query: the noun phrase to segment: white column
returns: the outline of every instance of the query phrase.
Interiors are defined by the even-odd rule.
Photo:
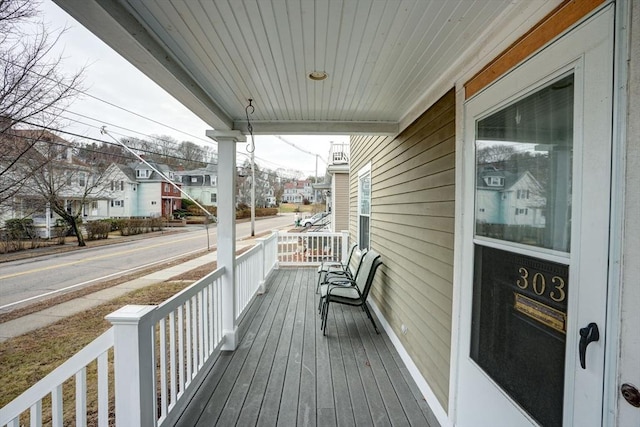
[[[209,130],[205,134],[218,142],[218,168],[217,239],[217,257],[218,267],[225,267],[224,274],[222,278],[222,328],[224,336],[224,343],[221,350],[235,351],[237,344],[237,328],[235,322],[235,285],[236,215],[235,209],[236,157],[236,143],[246,141],[245,136],[237,131],[219,131]]]
[[[128,305],[108,315],[106,319],[114,325],[114,365],[115,387],[116,425],[123,426],[139,427],[156,425],[156,417],[154,361],[153,330],[150,314],[157,306]]]
[[[341,247],[342,257],[341,261],[343,264],[347,261],[349,254],[349,232],[346,230],[342,230],[341,233],[342,237],[341,238]]]
[[[257,292],[259,294],[264,294],[266,285],[266,275],[265,266],[267,262],[266,257],[267,256],[265,243],[266,239],[262,238],[257,238],[256,242],[260,247],[260,263],[259,267],[260,271],[259,274],[260,280]]]

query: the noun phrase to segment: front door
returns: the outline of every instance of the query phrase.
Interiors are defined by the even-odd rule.
[[[601,425],[607,285],[612,111],[613,11],[611,4],[471,99],[465,104],[465,145],[464,178],[461,316],[456,395],[456,424],[462,426],[577,425]]]

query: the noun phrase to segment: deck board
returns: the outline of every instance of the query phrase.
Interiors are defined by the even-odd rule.
[[[177,426],[372,426],[437,426],[436,420],[385,333],[377,334],[362,308],[333,304],[330,311],[327,336],[323,336],[318,315],[315,289],[317,274],[315,269],[277,269],[267,282],[267,292],[254,300],[243,320],[243,335],[236,351],[221,353],[195,396],[177,422]]]

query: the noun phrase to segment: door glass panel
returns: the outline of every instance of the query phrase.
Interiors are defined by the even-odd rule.
[[[573,73],[477,122],[476,143],[476,236],[488,237],[565,252],[570,251],[573,128]]]
[[[574,85],[572,73],[476,122],[476,202],[475,231],[476,235],[470,356],[516,403],[543,426],[561,425],[563,413],[567,303],[569,288],[568,266],[519,253],[517,247],[507,250],[483,247],[483,237],[570,253]]]
[[[562,426],[564,383],[564,372],[568,287],[568,266],[510,252],[476,245],[472,321],[471,358],[517,403],[543,426]]]

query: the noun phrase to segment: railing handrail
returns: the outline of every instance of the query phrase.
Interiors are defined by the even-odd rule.
[[[8,404],[0,409],[0,427],[8,424],[23,412],[25,407],[30,407],[42,399],[54,389],[62,384],[96,359],[101,355],[110,350],[114,345],[114,328],[111,327],[81,350],[20,395]]]
[[[153,316],[153,321],[156,322],[160,319],[167,316],[178,307],[197,294],[212,281],[213,281],[221,277],[225,271],[225,267],[221,266],[207,275],[160,304],[156,308],[156,309],[148,314],[149,315]]]
[[[236,257],[236,264],[242,263],[242,262],[248,258],[252,257],[257,252],[261,251],[262,249],[260,245],[255,245],[250,249],[241,254]]]

